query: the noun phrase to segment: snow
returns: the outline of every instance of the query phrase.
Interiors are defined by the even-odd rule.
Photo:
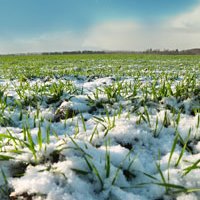
[[[34,117],[37,113],[36,108],[32,107],[29,110],[29,118],[25,112],[20,121],[17,107],[10,111],[6,110],[6,116],[10,116],[16,125],[12,127],[0,127],[0,133],[7,134],[8,130],[16,137],[22,140],[24,138],[23,131],[24,124],[28,125],[30,129],[30,134],[35,145],[34,147],[38,158],[36,163],[34,156],[30,150],[28,145],[23,148],[23,152],[19,154],[10,152],[5,155],[14,155],[17,162],[30,163],[21,177],[11,177],[11,165],[15,165],[12,160],[8,161],[0,161],[1,167],[8,178],[8,183],[12,190],[11,196],[15,197],[25,194],[31,195],[33,199],[41,200],[45,199],[50,200],[81,200],[85,199],[90,200],[104,199],[119,200],[125,199],[130,200],[152,200],[162,198],[171,199],[166,193],[165,188],[152,183],[154,180],[150,176],[155,178],[157,182],[162,182],[162,178],[156,166],[159,165],[165,179],[168,180],[168,175],[171,184],[181,185],[188,188],[199,188],[200,184],[200,169],[193,170],[187,175],[183,176],[182,172],[189,166],[200,158],[200,141],[193,144],[193,154],[185,151],[179,165],[175,167],[183,147],[178,142],[170,159],[170,153],[175,138],[176,130],[173,115],[165,106],[167,105],[176,109],[180,106],[175,97],[166,97],[161,100],[162,105],[159,111],[156,110],[157,104],[152,103],[149,109],[151,121],[151,126],[145,121],[138,122],[139,116],[132,112],[135,108],[132,100],[127,100],[122,97],[118,98],[112,104],[108,104],[108,100],[105,94],[99,94],[99,99],[109,110],[110,118],[106,115],[105,111],[100,109],[90,113],[91,109],[88,97],[92,95],[96,88],[100,89],[106,86],[110,86],[115,82],[112,77],[94,78],[89,82],[83,77],[79,80],[68,77],[75,87],[83,92],[71,96],[65,93],[61,97],[62,102],[48,106],[43,101],[39,115],[34,124]],[[177,129],[184,142],[187,138],[190,129],[189,142],[200,138],[200,128],[197,127],[198,115],[194,116],[190,115],[189,110],[192,102],[188,99],[183,102],[186,112],[180,114],[180,120]],[[63,109],[69,107],[77,112],[75,116],[55,122],[54,115],[57,109]],[[19,86],[19,83],[14,81],[10,84],[8,80],[0,80],[0,85],[9,84],[7,91],[8,96],[8,103],[11,104],[13,99],[20,99],[14,89],[13,83]],[[199,199],[199,191],[188,194],[182,193],[173,195],[178,200],[195,200]],[[42,139],[44,143],[40,150],[38,142],[39,123],[41,126]],[[5,142],[5,149],[13,149],[12,144],[19,141],[11,141],[7,138]],[[166,112],[171,122],[166,128],[163,124]],[[143,76],[139,81],[144,85],[151,80]],[[41,85],[43,81],[37,80],[29,83],[32,87],[36,84]],[[135,79],[129,77],[123,83],[134,83]],[[48,129],[50,134],[49,143],[45,143]],[[106,171],[107,157],[109,154],[109,172]],[[141,113],[145,113],[145,108],[141,106],[137,111]],[[123,113],[114,116],[118,111],[121,104]],[[4,186],[4,180],[0,175],[0,186]],[[158,118],[157,131],[157,136],[154,135],[157,120]],[[135,99],[141,98],[140,91]],[[146,184],[142,187],[136,187],[144,183],[151,183]],[[56,80],[46,82],[46,84],[58,81]],[[110,129],[110,122],[114,123]],[[27,93],[29,97],[33,94]],[[42,123],[40,120],[41,116],[43,119]]]
[[[177,196],[177,200],[198,200],[198,197],[196,195],[192,194],[188,194],[188,195],[183,194],[181,195],[178,197]]]

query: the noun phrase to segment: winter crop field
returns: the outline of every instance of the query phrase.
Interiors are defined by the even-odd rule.
[[[100,55],[64,55],[0,56],[0,199],[5,200],[9,199],[14,200],[24,199],[31,200],[167,200],[200,200],[200,56],[173,56],[114,54]]]

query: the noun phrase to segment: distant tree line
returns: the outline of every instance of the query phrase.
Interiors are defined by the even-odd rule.
[[[93,51],[87,50],[85,51],[70,51],[56,52],[46,52],[40,53],[43,55],[63,55],[78,54],[106,54],[106,51]]]
[[[200,48],[184,50],[179,50],[177,49],[173,50],[163,49],[165,50],[155,49],[151,49],[151,48],[144,51],[94,51],[90,50],[80,51],[72,51],[54,52],[44,52],[40,54],[45,55],[62,55],[79,54],[116,54],[114,53],[119,54],[150,54],[167,55],[200,55]]]
[[[155,49],[156,50],[151,49],[145,50],[147,51],[142,51],[142,53],[147,54],[153,54],[168,55],[200,55],[200,48],[195,48],[197,49],[191,49],[183,50],[179,51],[178,49],[173,50],[169,50],[167,49],[163,50]]]
[[[90,50],[78,51],[70,51],[50,52],[32,53],[27,53],[9,54],[10,55],[65,55],[82,54],[149,54],[166,55],[200,55],[200,48],[189,49],[185,50],[179,50],[177,49],[173,50],[163,49],[165,50],[155,49],[151,49],[151,48],[144,51],[94,51]]]

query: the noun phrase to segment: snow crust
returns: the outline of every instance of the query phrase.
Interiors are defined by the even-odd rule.
[[[146,184],[142,187],[136,187],[141,184],[155,182],[151,177],[155,178],[157,182],[162,182],[162,178],[159,172],[156,164],[159,164],[165,180],[169,180],[170,184],[181,185],[188,188],[196,188],[200,186],[200,170],[198,168],[183,176],[182,171],[200,158],[200,141],[193,144],[194,153],[192,154],[185,152],[179,165],[175,167],[182,149],[181,145],[177,143],[172,157],[170,159],[170,154],[177,130],[184,141],[187,139],[189,130],[191,130],[189,137],[190,141],[200,137],[200,129],[196,127],[198,116],[193,116],[189,115],[188,110],[190,106],[190,100],[183,102],[187,112],[180,114],[180,122],[176,131],[172,123],[167,127],[162,126],[166,111],[172,122],[174,118],[168,109],[163,109],[157,112],[153,103],[149,110],[151,119],[151,127],[145,122],[138,124],[138,117],[133,113],[126,114],[133,109],[131,101],[120,100],[112,104],[114,112],[121,105],[123,109],[122,115],[114,117],[112,111],[110,121],[115,120],[115,125],[105,135],[105,129],[108,125],[108,120],[105,113],[102,114],[101,110],[94,113],[89,113],[90,107],[87,96],[93,94],[97,87],[102,87],[111,85],[113,81],[112,77],[98,78],[90,82],[73,80],[72,81],[77,88],[83,91],[83,93],[67,99],[67,101],[63,101],[60,106],[63,107],[69,106],[80,113],[72,118],[49,123],[53,118],[56,108],[44,105],[40,110],[40,117],[44,118],[40,128],[44,142],[48,128],[50,127],[50,143],[43,146],[40,151],[37,142],[39,127],[39,121],[34,121],[35,109],[30,108],[30,118],[23,117],[20,121],[18,110],[7,111],[7,115],[10,116],[16,126],[10,127],[0,127],[0,134],[8,133],[8,130],[17,137],[23,139],[23,128],[24,124],[29,124],[31,136],[36,145],[38,161],[40,163],[36,165],[29,165],[25,170],[23,176],[19,177],[11,177],[13,161],[0,161],[1,168],[7,176],[9,186],[13,188],[12,196],[19,196],[26,193],[36,200],[42,199],[53,200],[81,200],[85,199],[90,200],[104,199],[121,200],[125,199],[130,200],[152,200],[161,198],[170,199],[167,195],[164,187],[154,184]],[[34,157],[28,148],[24,148],[24,153],[15,155],[16,162],[21,162],[25,163],[34,162]],[[199,191],[188,194],[181,193],[173,196],[178,200],[197,200],[200,196]],[[179,106],[176,98],[172,97],[162,99],[164,105],[168,105],[175,108]],[[12,99],[19,99],[11,84],[7,93],[10,97],[7,102],[12,104]],[[106,174],[106,157],[109,153],[110,167],[109,175]],[[60,151],[58,161],[50,161],[56,150]],[[155,138],[154,132],[156,125],[156,119],[158,119],[158,134]],[[134,78],[128,78],[125,82],[134,84]],[[100,96],[98,98],[106,104],[106,96]],[[0,175],[0,185],[4,185],[4,180]],[[104,122],[98,121],[102,116],[105,118]],[[140,107],[139,111],[144,113],[144,107]],[[63,93],[62,98],[64,99],[69,96]],[[55,138],[54,131],[57,135],[57,139]],[[36,84],[42,84],[39,80]],[[5,84],[2,80],[1,85]],[[34,85],[35,81],[30,83]],[[148,80],[140,80],[144,82]],[[93,166],[92,170],[89,168]]]

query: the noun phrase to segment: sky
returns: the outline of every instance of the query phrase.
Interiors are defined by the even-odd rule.
[[[162,49],[181,49],[196,48],[200,47],[200,0],[0,0],[0,54],[15,53],[58,51],[91,50],[131,50]]]

